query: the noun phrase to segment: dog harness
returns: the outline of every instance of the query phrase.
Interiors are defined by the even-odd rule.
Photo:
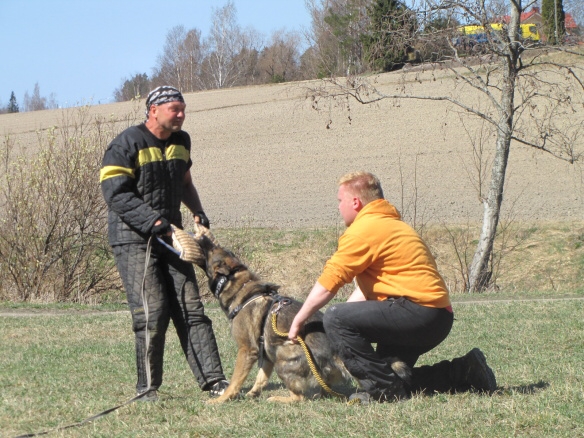
[[[263,329],[265,326],[269,312],[278,312],[283,305],[291,304],[291,300],[278,294],[276,285],[264,284],[262,292],[254,294],[229,312],[228,317],[230,322],[249,304],[261,298],[267,297],[271,297],[272,301],[266,310],[263,316],[261,325],[262,329],[262,333],[258,341],[258,366],[260,369],[263,365],[265,351],[264,347],[265,341]],[[223,275],[217,276],[210,286],[214,295],[218,300],[220,295],[232,276],[237,272],[243,269],[237,267],[227,275]],[[272,309],[277,302],[279,306],[272,311]],[[242,286],[243,288],[249,281]]]
[[[280,297],[277,294],[277,288],[268,284],[263,284],[262,292],[254,294],[229,312],[228,317],[230,321],[234,319],[240,311],[253,301],[263,297]],[[228,275],[230,276],[221,275],[216,278],[211,285],[214,296],[218,299],[221,293],[233,274],[241,270],[237,268]],[[243,284],[242,289],[248,283],[253,280],[250,280]]]
[[[254,301],[260,298],[272,296],[275,293],[272,291],[268,293],[266,293],[266,292],[253,295],[249,298],[243,303],[237,306],[228,314],[228,318],[230,321],[234,319],[241,310],[249,304]]]

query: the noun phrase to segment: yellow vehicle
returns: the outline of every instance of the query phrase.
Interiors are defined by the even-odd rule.
[[[534,24],[522,24],[520,25],[521,33],[521,38],[524,40],[530,40],[534,42],[540,42],[540,35],[538,31],[537,26]]]
[[[476,43],[486,43],[487,41],[485,29],[483,25],[466,25],[458,28],[459,33],[462,35],[467,36]],[[533,42],[540,42],[540,36],[536,24],[520,24],[520,34],[519,36],[520,40],[525,41],[529,40]],[[489,27],[498,32],[503,32],[505,29],[505,25],[501,23],[491,23]]]
[[[484,26],[480,25],[465,25],[467,26],[462,26],[458,28],[459,32],[464,35],[474,35],[481,34],[485,33],[484,28]]]
[[[470,48],[474,47],[476,45],[487,43],[487,37],[485,31],[484,26],[480,25],[468,25],[457,28],[461,36],[454,39],[454,44],[458,46],[462,46]]]

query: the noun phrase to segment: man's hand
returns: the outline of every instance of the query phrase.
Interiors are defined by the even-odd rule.
[[[288,341],[292,342],[293,343],[298,343],[297,337],[299,332],[300,332],[300,326],[295,322],[297,321],[293,321],[288,333]]]
[[[317,281],[313,287],[306,300],[292,322],[288,334],[288,341],[295,343],[297,342],[296,338],[301,331],[304,324],[311,316],[331,300],[336,295],[328,290]]]
[[[171,235],[172,231],[170,222],[164,218],[162,217],[158,220],[157,220],[151,230],[151,234],[158,236],[164,236]]]
[[[203,211],[197,211],[193,216],[195,223],[197,223],[203,226],[208,229],[210,229],[210,224],[209,220]]]

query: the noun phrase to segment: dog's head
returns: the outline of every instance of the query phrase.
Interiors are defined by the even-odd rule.
[[[216,292],[218,283],[223,278],[227,279],[239,271],[247,270],[247,268],[233,253],[215,244],[206,236],[203,235],[195,239],[204,253],[205,265],[200,267],[204,269],[209,280],[209,286],[212,292],[217,296]]]

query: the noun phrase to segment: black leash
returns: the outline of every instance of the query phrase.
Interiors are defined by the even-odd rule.
[[[51,430],[34,433],[19,435],[14,438],[25,438],[46,435],[50,433],[64,430],[69,429],[74,427],[78,427],[91,422],[99,418],[109,414],[115,411],[120,408],[130,404],[149,394],[150,391],[146,391],[121,404],[103,411],[84,420],[79,422],[64,426],[56,428]]]
[[[124,403],[108,409],[90,417],[80,422],[57,428],[52,430],[29,434],[20,435],[14,438],[25,438],[45,435],[52,432],[60,431],[75,427],[81,426],[111,413],[122,407],[128,405],[152,392],[154,389],[150,389],[151,383],[150,367],[148,353],[145,354],[145,367],[147,370],[147,381],[148,387],[146,391],[137,395]],[[144,283],[147,271],[147,266],[149,262],[152,245],[152,236],[148,241],[144,271],[144,276],[142,280],[142,300],[146,316],[146,327],[148,326],[148,303],[144,296]],[[149,333],[147,327],[146,330],[146,351],[149,351]],[[156,238],[167,247],[176,253],[176,251],[161,239]]]

